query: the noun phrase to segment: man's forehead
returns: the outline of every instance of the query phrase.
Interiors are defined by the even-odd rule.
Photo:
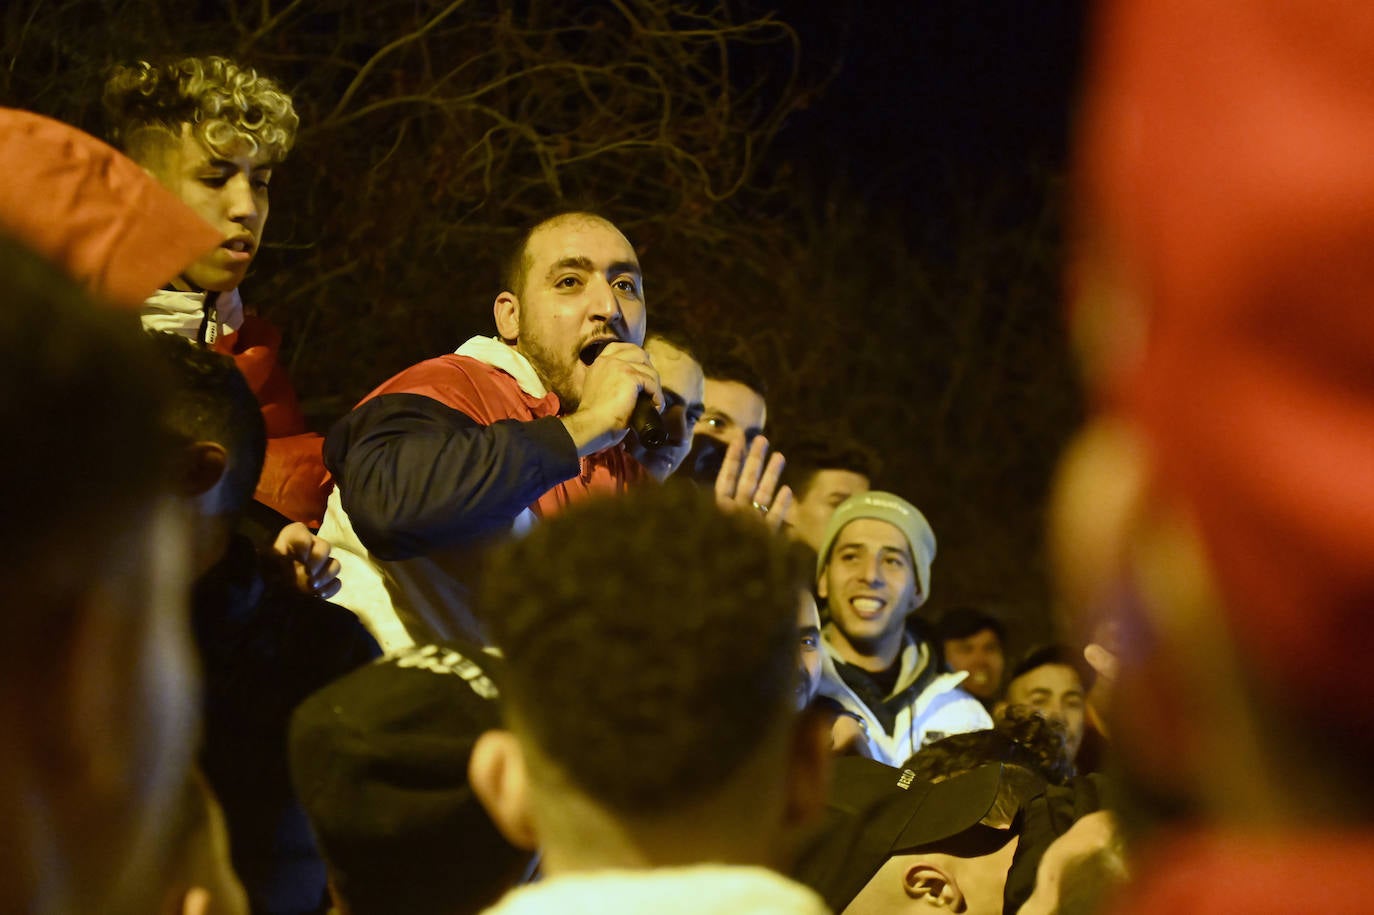
[[[633,247],[621,232],[610,222],[590,214],[570,214],[545,222],[535,229],[526,245],[526,258],[535,269],[546,269],[564,261],[588,260],[596,270],[619,264],[640,273],[639,263]]]
[[[660,338],[651,338],[645,345],[646,350],[654,361],[655,366],[661,377],[661,381],[665,388],[670,388],[686,401],[695,403],[703,399],[704,377],[700,364],[688,354],[670,343]]]
[[[728,415],[733,422],[744,427],[762,429],[766,421],[766,403],[763,397],[741,381],[705,378],[706,404],[708,408]]]
[[[836,538],[835,545],[837,549],[849,546],[863,546],[875,549],[891,549],[899,551],[910,557],[910,548],[905,536],[899,528],[889,522],[873,518],[857,518],[847,523],[840,531]]]

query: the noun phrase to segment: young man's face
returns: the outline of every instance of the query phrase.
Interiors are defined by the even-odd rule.
[[[745,446],[764,430],[766,422],[766,403],[762,395],[741,382],[706,378],[704,393],[705,412],[694,434],[717,440],[727,446],[736,441]]]
[[[700,364],[688,354],[659,338],[651,338],[644,347],[659,374],[665,406],[662,412],[663,425],[669,439],[663,446],[651,449],[642,445],[632,431],[625,441],[631,453],[657,480],[665,480],[677,470],[691,449],[693,431],[704,410],[703,401],[704,376]]]
[[[826,525],[836,508],[850,496],[867,492],[872,487],[868,477],[852,471],[841,469],[823,469],[815,472],[800,495],[794,493],[794,499],[788,520],[794,534],[818,552],[822,544]]]
[[[181,135],[152,143],[140,163],[164,185],[226,238],[219,247],[200,258],[184,271],[183,278],[201,289],[222,292],[232,290],[240,284],[259,247],[269,210],[268,186],[271,179],[273,164],[264,150],[250,156],[248,144],[242,144],[227,157],[217,155],[191,132],[189,125],[184,125]]]
[[[1012,680],[1007,689],[1006,700],[1008,704],[1028,706],[1062,722],[1068,730],[1068,751],[1070,758],[1076,756],[1084,734],[1084,691],[1082,682],[1076,670],[1066,664],[1046,664],[1026,672]]]
[[[800,646],[797,695],[797,709],[805,709],[817,693],[820,683],[822,664],[820,637],[820,621],[816,603],[809,590],[803,590],[799,598],[798,619]]]
[[[580,403],[587,367],[581,360],[583,350],[597,340],[613,339],[641,346],[644,342],[646,319],[641,270],[635,253],[628,240],[609,222],[592,216],[572,215],[544,224],[532,234],[526,246],[524,288],[517,298],[518,330],[515,347],[527,358],[547,387],[557,395],[565,412],[573,412]]]
[[[1001,641],[992,629],[985,629],[966,637],[946,640],[943,644],[943,653],[951,669],[955,671],[968,671],[969,675],[961,684],[964,689],[981,700],[989,701],[998,698],[1005,665],[1005,660]]]
[[[862,518],[847,523],[835,539],[830,555],[818,581],[818,593],[827,603],[834,626],[859,656],[880,656],[891,653],[900,645],[906,617],[919,605],[921,598],[916,570],[908,543],[901,530],[886,521]]]

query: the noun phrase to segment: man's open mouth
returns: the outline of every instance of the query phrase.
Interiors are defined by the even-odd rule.
[[[875,614],[881,610],[884,605],[883,601],[875,598],[863,597],[857,597],[850,600],[852,607],[861,614],[868,615]]]
[[[602,338],[586,345],[581,351],[579,357],[580,361],[585,365],[590,366],[606,347],[610,344],[618,341],[614,338]]]

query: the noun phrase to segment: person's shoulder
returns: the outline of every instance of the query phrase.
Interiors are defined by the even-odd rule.
[[[486,401],[494,397],[519,400],[519,389],[514,379],[500,369],[468,356],[453,354],[445,354],[413,365],[394,376],[374,391],[371,397],[402,393],[423,395],[445,404],[463,409],[470,406],[475,399]]]

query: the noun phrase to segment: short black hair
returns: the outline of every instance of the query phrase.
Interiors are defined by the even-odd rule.
[[[694,343],[688,335],[677,328],[661,330],[650,330],[646,335],[645,344],[657,340],[667,344],[700,363]]]
[[[536,220],[523,230],[501,261],[500,276],[501,291],[513,292],[518,299],[525,294],[524,282],[530,265],[527,254],[528,244],[535,232],[546,225],[572,217],[595,219],[613,226],[616,224],[600,213],[588,208],[573,207],[549,212]]]
[[[1053,643],[1035,647],[1028,651],[1014,667],[1007,681],[1008,683],[1025,674],[1040,667],[1048,665],[1059,665],[1068,666],[1076,672],[1085,691],[1091,687],[1095,679],[1095,673],[1083,658],[1082,654],[1063,644]]]
[[[736,382],[746,386],[766,399],[768,391],[766,381],[751,355],[739,339],[728,342],[720,340],[703,342],[698,353],[706,379],[718,381]]]
[[[0,526],[0,553],[5,559],[0,581],[9,601],[0,635],[7,658],[34,656],[33,645],[50,646],[57,621],[49,612],[84,587],[97,564],[87,552],[100,552],[166,489],[173,444],[160,421],[167,380],[133,316],[97,305],[69,278],[21,244],[0,235],[0,424],[7,436],[0,453],[0,482],[6,522]]]
[[[945,612],[934,629],[934,637],[942,644],[946,641],[967,638],[985,630],[990,630],[996,635],[999,642],[1005,644],[1006,634],[1004,625],[998,618],[976,607],[964,605],[952,608]]]
[[[816,474],[823,470],[843,470],[863,475],[873,484],[880,471],[880,462],[876,454],[858,441],[841,433],[813,430],[780,444],[779,449],[786,455],[786,462],[782,482],[790,486],[795,498],[804,498]]]
[[[638,816],[672,813],[720,788],[791,715],[798,653],[796,607],[808,575],[786,543],[750,513],[722,513],[712,496],[692,484],[671,481],[663,486],[644,486],[623,496],[595,498],[539,525],[527,536],[494,551],[478,593],[478,607],[506,658],[505,713],[512,726],[590,798],[618,814]]]
[[[212,441],[222,445],[228,454],[224,489],[225,503],[230,512],[240,512],[250,501],[256,489],[265,458],[266,432],[260,406],[243,376],[229,357],[204,349],[177,335],[163,332],[148,332],[153,346],[171,372],[170,402],[165,412],[165,418],[171,432],[187,442]]]

